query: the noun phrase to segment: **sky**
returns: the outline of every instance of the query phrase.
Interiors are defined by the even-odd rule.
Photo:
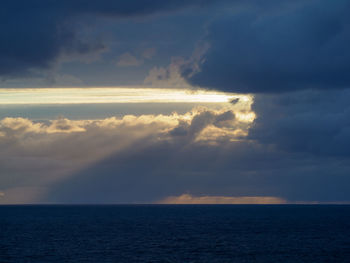
[[[5,0],[0,4],[0,204],[275,204],[350,204],[350,33],[350,1],[304,0],[251,0],[183,0],[75,1],[35,0],[29,1]]]

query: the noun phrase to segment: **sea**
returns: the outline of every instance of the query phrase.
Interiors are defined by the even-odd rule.
[[[350,205],[344,205],[22,205],[0,206],[0,263],[13,262],[124,262],[182,262],[186,263],[197,262],[350,262]]]

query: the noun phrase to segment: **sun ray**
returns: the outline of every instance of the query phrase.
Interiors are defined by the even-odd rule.
[[[47,88],[25,89],[0,89],[0,104],[76,104],[99,103],[227,103],[234,99],[242,99],[242,101],[250,100],[250,96],[237,94],[202,90],[191,91],[183,89],[159,89],[139,87],[101,87],[97,88]]]

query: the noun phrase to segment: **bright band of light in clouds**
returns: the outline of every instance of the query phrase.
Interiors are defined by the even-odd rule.
[[[241,95],[212,91],[192,91],[176,89],[132,88],[111,88],[65,88],[11,89],[0,89],[0,105],[9,104],[76,104],[99,103],[226,103],[238,98],[243,101],[250,101],[253,99],[248,95]]]

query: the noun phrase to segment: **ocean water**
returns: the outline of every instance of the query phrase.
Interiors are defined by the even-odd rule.
[[[124,205],[98,206],[0,206],[0,262],[129,262],[278,262],[350,262],[350,206],[342,205],[142,205]]]

